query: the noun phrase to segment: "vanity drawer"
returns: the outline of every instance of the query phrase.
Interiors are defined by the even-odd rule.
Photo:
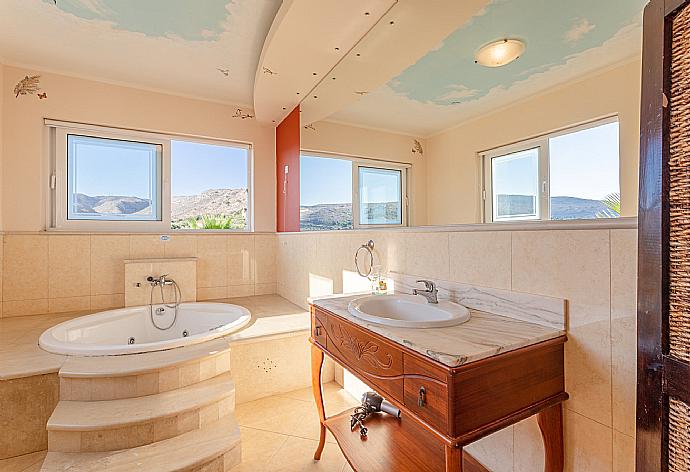
[[[420,418],[441,432],[448,433],[448,390],[446,384],[431,378],[412,375],[406,375],[404,379],[404,403],[406,407]]]
[[[403,402],[403,355],[401,350],[377,335],[363,330],[349,323],[334,316],[317,310],[315,314],[315,322],[321,321],[325,328],[326,336],[326,351],[348,369],[359,375],[363,381],[382,394],[400,402]]]
[[[311,333],[312,339],[318,344],[325,348],[327,344],[326,335],[325,324],[320,315],[312,308],[312,312]]]

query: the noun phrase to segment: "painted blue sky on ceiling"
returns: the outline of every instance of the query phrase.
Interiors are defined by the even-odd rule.
[[[188,40],[216,40],[223,31],[223,24],[228,14],[226,5],[233,2],[226,0],[205,0],[201,2],[197,0],[55,0],[43,0],[45,2],[58,7],[65,12],[89,20],[100,20],[112,22],[117,29],[141,33],[153,37],[178,37]]]
[[[648,0],[494,0],[478,15],[446,38],[440,47],[432,51],[387,84],[393,91],[415,101],[443,105],[455,105],[485,96],[494,88],[509,88],[512,84],[566,62],[572,56],[601,45],[638,17]],[[522,57],[507,66],[496,68],[487,68],[474,63],[474,54],[482,45],[505,37],[521,39],[526,42],[527,48]]]

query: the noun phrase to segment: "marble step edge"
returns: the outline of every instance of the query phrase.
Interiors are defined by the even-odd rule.
[[[74,471],[88,472],[200,472],[209,466],[218,464],[216,468],[209,467],[210,470],[222,470],[227,472],[241,461],[241,451],[240,430],[234,418],[230,415],[204,427],[172,438],[139,447],[117,451],[93,453],[71,452],[48,452],[40,472]]]
[[[59,401],[47,423],[46,430],[51,431],[94,431],[120,428],[149,422],[178,415],[204,407],[230,397],[234,404],[235,387],[228,372],[207,380],[181,388],[161,393],[139,397],[99,401]]]
[[[59,376],[65,378],[79,378],[120,377],[148,373],[186,364],[198,361],[202,359],[220,355],[230,350],[229,342],[223,338],[219,338],[202,343],[161,351],[155,351],[147,353],[92,357],[70,356],[66,359],[59,371]]]

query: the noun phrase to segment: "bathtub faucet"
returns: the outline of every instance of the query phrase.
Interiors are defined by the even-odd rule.
[[[154,287],[160,285],[164,286],[165,285],[171,285],[175,282],[171,279],[167,279],[167,274],[158,277],[148,276],[146,280],[150,284]]]

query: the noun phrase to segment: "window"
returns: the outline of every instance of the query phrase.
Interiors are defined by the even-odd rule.
[[[69,124],[45,120],[50,127],[54,149],[52,166],[51,193],[52,210],[50,226],[58,229],[167,231],[171,229],[250,230],[250,190],[251,148],[247,145],[216,141],[178,139],[163,135],[123,130],[114,130],[85,125],[73,126]]]
[[[406,224],[406,200],[405,195],[407,166],[363,159],[319,155],[303,153],[300,160],[300,230],[308,231],[351,229],[359,227],[384,226],[398,226]]]
[[[618,135],[619,127],[617,119],[612,118],[480,154],[484,162],[484,186],[483,191],[485,222],[524,220],[555,220],[613,218],[620,216],[619,159]]]

